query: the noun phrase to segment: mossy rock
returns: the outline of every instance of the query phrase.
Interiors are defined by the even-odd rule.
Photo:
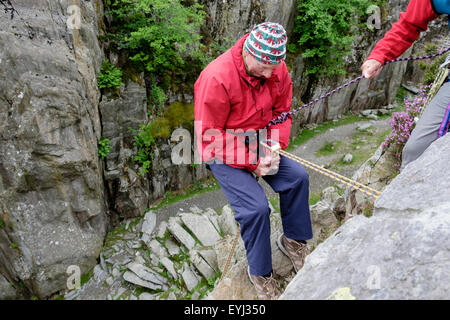
[[[180,126],[191,128],[194,120],[194,104],[185,104],[181,102],[176,101],[169,106],[167,112],[166,110],[165,118],[168,119],[169,123],[172,128],[176,128]]]

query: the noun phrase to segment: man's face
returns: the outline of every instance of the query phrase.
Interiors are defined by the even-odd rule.
[[[244,50],[243,55],[244,53],[245,62],[247,66],[248,70],[248,72],[257,77],[262,78],[270,78],[271,75],[274,69],[275,69],[281,65],[281,63],[275,64],[265,64],[257,60],[246,50]]]

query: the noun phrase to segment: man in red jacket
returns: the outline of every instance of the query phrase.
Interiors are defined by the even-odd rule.
[[[306,240],[312,238],[312,231],[309,208],[309,186],[308,175],[302,166],[284,157],[267,152],[263,154],[257,141],[266,137],[279,142],[282,149],[288,147],[292,117],[285,122],[269,127],[268,131],[262,130],[274,117],[291,110],[292,84],[285,62],[287,36],[283,27],[277,23],[267,22],[255,26],[252,31],[237,41],[233,47],[210,63],[201,73],[195,84],[194,92],[195,102],[195,127],[198,152],[216,178],[235,212],[235,218],[240,225],[241,235],[245,245],[248,263],[248,274],[260,299],[277,299],[280,293],[278,284],[273,278],[271,254],[269,207],[265,192],[254,177],[261,177],[279,194],[283,231],[278,240],[278,246],[292,261],[297,272],[302,266],[307,252]]]
[[[427,30],[428,23],[437,18],[439,14],[450,14],[450,0],[411,0],[405,12],[400,13],[400,20],[394,24],[391,29],[376,45],[369,56],[361,67],[363,75],[367,78],[374,78],[380,73],[385,62],[397,58],[410,47],[419,36],[421,32]],[[447,131],[450,121],[450,83],[447,79],[426,109],[417,123],[403,150],[402,157],[402,168],[419,157],[431,143]],[[450,54],[445,62],[440,68],[447,68],[450,63]]]

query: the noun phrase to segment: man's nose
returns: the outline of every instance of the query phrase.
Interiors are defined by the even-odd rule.
[[[270,78],[272,71],[273,70],[266,70],[264,71],[263,72],[263,76],[267,78]]]

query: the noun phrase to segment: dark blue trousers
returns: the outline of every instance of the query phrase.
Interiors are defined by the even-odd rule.
[[[235,213],[235,218],[240,225],[242,238],[244,242],[251,275],[267,275],[272,269],[272,263],[270,239],[270,210],[264,190],[251,173],[246,170],[234,168],[225,164],[211,163],[209,167],[219,183]],[[276,174],[262,177],[280,197],[280,207],[283,230],[286,237],[297,240],[306,240],[312,238],[312,230],[309,207],[309,183],[307,171],[299,164],[281,155],[279,170]]]

